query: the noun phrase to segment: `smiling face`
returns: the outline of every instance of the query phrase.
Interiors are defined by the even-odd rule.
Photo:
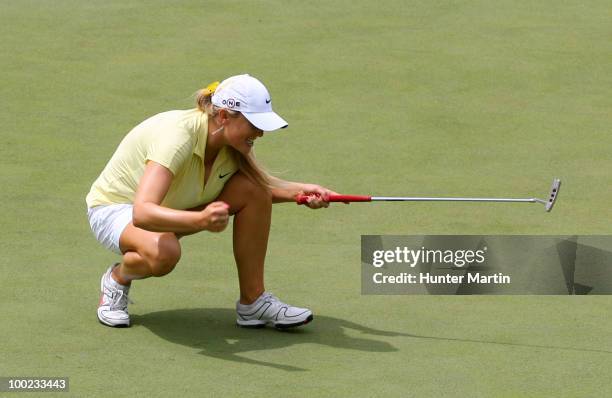
[[[224,134],[228,145],[231,146],[246,156],[251,151],[255,140],[263,135],[263,131],[252,125],[242,114],[238,114],[237,116],[228,118],[224,130]]]

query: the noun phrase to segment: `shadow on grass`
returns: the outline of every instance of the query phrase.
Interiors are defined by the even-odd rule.
[[[160,337],[171,342],[202,350],[200,354],[210,357],[236,362],[267,366],[288,371],[303,371],[308,370],[298,367],[261,361],[240,356],[240,353],[288,347],[297,344],[310,343],[319,344],[341,349],[357,350],[367,352],[392,352],[398,350],[389,343],[365,337],[353,337],[346,334],[343,329],[348,328],[373,336],[412,336],[407,334],[378,330],[340,319],[316,315],[313,322],[305,326],[285,331],[280,331],[273,328],[267,328],[255,330],[240,328],[233,323],[236,315],[234,309],[218,308],[196,308],[155,312],[142,315],[131,315],[133,326],[144,326]]]
[[[337,318],[316,315],[312,324],[286,331],[280,331],[270,328],[256,330],[240,328],[234,325],[235,313],[234,309],[220,308],[197,308],[155,312],[142,315],[132,315],[132,325],[145,327],[160,337],[173,343],[200,349],[200,354],[223,360],[266,366],[287,371],[304,371],[308,369],[287,365],[267,362],[243,357],[240,353],[288,347],[296,344],[311,343],[323,345],[339,349],[347,349],[368,352],[395,352],[399,350],[387,342],[369,338],[373,336],[396,336],[427,340],[495,345],[499,346],[531,348],[612,354],[607,350],[506,342],[460,338],[431,336],[387,331],[375,329]],[[364,337],[354,337],[346,334],[344,329],[350,329],[370,336]]]

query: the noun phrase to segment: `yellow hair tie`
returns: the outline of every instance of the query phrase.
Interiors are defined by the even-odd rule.
[[[205,89],[206,94],[208,95],[212,95],[216,90],[220,83],[219,81],[215,81],[215,82],[210,83]]]

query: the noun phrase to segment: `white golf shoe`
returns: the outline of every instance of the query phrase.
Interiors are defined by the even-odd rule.
[[[242,327],[258,328],[263,327],[267,324],[275,327],[279,329],[284,329],[299,326],[309,323],[313,318],[313,314],[309,309],[296,307],[290,305],[282,302],[276,297],[270,293],[264,292],[256,301],[248,305],[241,304],[238,300],[236,304],[237,318],[237,324]]]
[[[101,279],[101,294],[97,314],[99,320],[102,324],[113,327],[129,327],[130,323],[130,317],[127,309],[128,301],[132,303],[128,296],[130,286],[125,286],[120,284],[113,279],[111,275],[112,271],[118,264],[114,264],[104,273]]]

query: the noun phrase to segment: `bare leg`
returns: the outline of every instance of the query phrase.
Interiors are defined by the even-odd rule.
[[[240,302],[245,305],[254,302],[264,291],[264,265],[270,228],[272,199],[270,193],[257,186],[241,173],[236,173],[225,186],[217,200],[224,201],[230,205],[230,213],[234,215],[233,241],[234,255],[237,266],[240,290]],[[164,275],[172,271],[180,258],[181,250],[177,235],[171,232],[165,233],[151,232],[135,227],[131,222],[121,235],[120,246],[124,254],[122,264],[113,270],[113,278],[122,285],[129,285],[132,280]]]
[[[240,303],[249,304],[255,301],[264,291],[264,265],[270,228],[272,199],[271,194],[262,188],[257,186],[241,173],[236,173],[225,186],[217,200],[224,201],[230,205],[230,213],[234,214],[233,235],[233,243],[234,255],[237,266],[240,290]]]
[[[131,222],[123,232],[120,239],[120,247],[124,253],[123,260],[120,265],[113,270],[113,278],[119,283],[123,285],[130,285],[132,280],[165,275],[172,271],[180,259],[181,253],[180,245],[176,236],[174,233],[160,233],[148,231],[135,227]]]

